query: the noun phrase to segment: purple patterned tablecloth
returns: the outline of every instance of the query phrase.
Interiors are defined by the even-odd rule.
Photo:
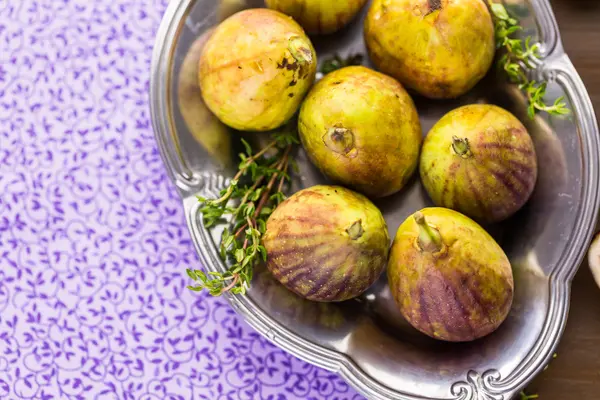
[[[318,399],[355,400],[361,398],[335,374],[313,367],[278,349],[250,329],[223,300],[194,294],[186,289],[185,268],[199,264],[184,221],[181,202],[166,175],[153,137],[148,108],[149,71],[154,36],[168,0],[0,0],[0,399],[137,399],[204,399],[217,400]]]

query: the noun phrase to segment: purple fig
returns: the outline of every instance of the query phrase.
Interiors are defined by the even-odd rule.
[[[537,178],[537,162],[535,149],[531,138],[526,129],[517,118],[507,111],[492,105],[472,105],[459,108],[445,115],[431,130],[424,141],[420,162],[420,171],[423,184],[435,204],[441,207],[451,208],[479,221],[486,222],[496,222],[506,219],[523,207],[533,192]]]
[[[389,238],[385,221],[380,211],[364,196],[341,187],[321,185],[301,190],[280,204],[268,219],[263,242],[267,252],[267,266],[277,280],[293,292],[309,300],[326,302],[347,300],[359,295],[372,285],[385,269],[389,246]]]
[[[387,273],[391,291],[402,314],[413,327],[435,339],[456,342],[472,341],[487,335],[496,330],[507,317],[513,301],[514,283],[510,262],[502,249],[486,231],[474,221],[455,211],[442,208],[426,208],[408,218],[399,228],[391,250]]]

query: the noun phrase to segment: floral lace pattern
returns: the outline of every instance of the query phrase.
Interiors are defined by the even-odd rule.
[[[186,289],[185,268],[199,263],[185,224],[181,202],[166,175],[152,133],[148,109],[149,70],[155,33],[168,0],[0,0],[0,399],[42,399],[145,400],[164,399],[255,400],[308,399],[354,400],[362,399],[335,374],[315,368],[278,349],[250,329],[223,300],[195,294]]]

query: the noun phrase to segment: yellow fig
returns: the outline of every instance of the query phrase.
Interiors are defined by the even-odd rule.
[[[310,34],[329,34],[337,31],[347,25],[358,13],[365,4],[367,0],[265,0],[267,7],[284,13],[291,16]]]
[[[407,87],[428,98],[454,98],[467,92],[484,77],[492,64],[496,49],[495,42],[494,25],[490,12],[483,0],[374,0],[369,10],[365,24],[365,37],[370,56],[379,70],[397,79]]]
[[[209,108],[222,122],[235,129],[249,131],[269,131],[282,125],[294,115],[315,79],[317,63],[316,53],[311,42],[302,29],[292,18],[276,11],[265,9],[250,9],[236,13],[221,23],[207,42],[200,58],[199,81],[204,101]]]
[[[310,91],[301,109],[299,117],[299,130],[301,141],[311,161],[329,178],[373,198],[387,196],[399,191],[407,182],[417,167],[420,146],[422,141],[421,128],[416,109],[412,100],[401,84],[392,78],[362,66],[352,66],[343,68],[328,74]]]

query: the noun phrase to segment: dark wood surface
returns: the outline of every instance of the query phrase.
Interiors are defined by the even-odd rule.
[[[539,393],[539,400],[593,400],[600,399],[600,290],[594,282],[587,264],[583,263],[574,281],[570,313],[565,333],[557,351],[558,356],[546,371],[536,378],[529,388],[530,393]],[[600,0],[551,0],[560,28],[565,48],[587,87],[599,118],[600,104]]]

